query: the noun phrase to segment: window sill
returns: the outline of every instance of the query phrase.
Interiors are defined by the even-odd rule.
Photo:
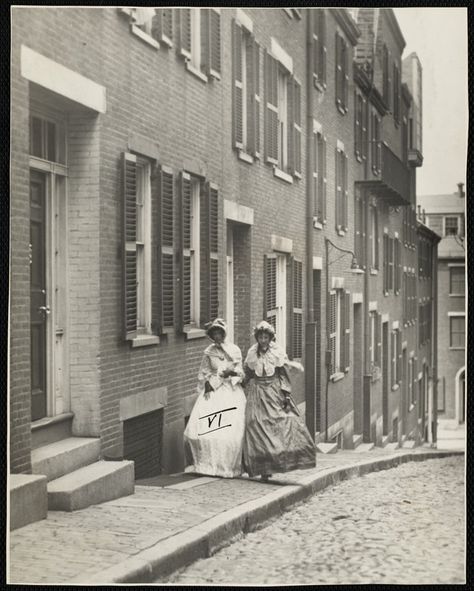
[[[243,161],[247,163],[252,164],[254,163],[254,159],[251,155],[246,152],[242,150],[238,150],[238,158]]]
[[[376,276],[377,274],[378,276],[378,269],[371,268],[370,271],[370,275]]]
[[[190,61],[186,61],[186,69],[202,81],[207,83],[209,78],[198,69],[192,65]]]
[[[273,167],[273,172],[274,176],[281,179],[290,184],[293,184],[293,177],[289,174],[283,171],[279,168],[276,166]]]
[[[331,375],[329,379],[334,383],[339,381],[343,379],[345,377],[345,373],[343,372],[338,372],[332,375]]]
[[[449,297],[460,298],[465,298],[465,294],[449,294]]]
[[[337,104],[337,109],[342,115],[346,115],[346,114],[348,111],[348,109],[344,107],[340,104]]]
[[[410,412],[415,408],[415,404],[414,403],[410,403],[409,412]]]
[[[456,350],[463,351],[465,350],[465,347],[449,347],[449,350],[458,351]]]
[[[131,340],[132,348],[143,347],[145,346],[156,345],[160,343],[160,338],[155,335],[139,335]]]
[[[323,92],[326,90],[327,86],[326,84],[321,82],[315,77],[313,78],[314,82],[314,86],[318,91]]]
[[[326,222],[319,222],[317,218],[313,218],[313,226],[315,229],[319,229],[322,230]]]
[[[202,329],[196,328],[188,328],[190,329],[185,329],[184,332],[186,340],[191,340],[205,337],[206,335],[206,331]]]
[[[146,33],[134,24],[130,24],[131,31],[132,33],[144,42],[146,43],[152,47],[157,50],[160,48],[160,44],[152,37]]]
[[[346,232],[344,229],[340,228],[337,229],[337,234],[340,236],[345,236]]]
[[[392,386],[391,390],[393,391],[397,391],[399,388],[400,387],[399,384],[396,384]]]

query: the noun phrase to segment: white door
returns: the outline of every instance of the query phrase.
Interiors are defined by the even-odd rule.
[[[226,280],[226,317],[228,329],[228,337],[229,341],[234,342],[234,267],[233,252],[234,248],[233,239],[233,227],[228,223],[227,230],[227,235]]]
[[[286,351],[286,338],[287,316],[287,264],[287,259],[286,255],[277,255],[276,291],[276,342]]]

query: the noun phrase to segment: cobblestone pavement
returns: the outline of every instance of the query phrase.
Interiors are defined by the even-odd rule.
[[[464,583],[464,458],[459,456],[420,462],[409,462],[387,471],[371,473],[362,477],[342,482],[317,494],[261,530],[250,533],[207,559],[199,561],[162,582],[187,585],[212,584],[226,585],[342,584],[449,584]]]

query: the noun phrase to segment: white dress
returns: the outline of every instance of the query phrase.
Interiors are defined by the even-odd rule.
[[[228,478],[239,476],[242,472],[242,451],[245,423],[245,413],[246,399],[241,384],[243,378],[242,357],[240,350],[235,344],[223,343],[222,347],[212,344],[205,349],[198,377],[198,397],[192,411],[184,433],[184,442],[186,458],[190,465],[184,471]],[[229,368],[238,374],[235,376],[224,378],[219,373]],[[207,399],[204,391],[206,380],[215,390],[209,392]]]

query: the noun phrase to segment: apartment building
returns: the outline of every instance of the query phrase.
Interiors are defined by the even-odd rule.
[[[420,220],[441,237],[438,249],[437,271],[438,313],[438,391],[437,408],[440,418],[451,420],[457,424],[465,422],[466,394],[465,390],[466,342],[466,324],[465,320],[466,308],[465,296],[466,284],[465,249],[465,194],[463,183],[459,183],[457,191],[451,194],[429,195],[420,195],[418,215]]]
[[[108,459],[118,470],[125,460],[134,460],[135,478],[184,469],[182,433],[196,397],[195,384],[202,353],[208,343],[203,328],[207,321],[221,315],[229,323],[229,335],[245,354],[253,341],[252,326],[263,318],[275,325],[278,342],[305,365],[305,374],[294,381],[294,395],[317,442],[352,448],[363,440],[380,445],[428,436],[419,425],[431,423],[416,396],[421,368],[418,350],[416,168],[422,163],[421,145],[412,150],[421,126],[413,124],[421,108],[421,81],[415,90],[405,82],[404,39],[391,9],[285,9],[16,7],[12,19],[11,280],[10,335],[10,472],[40,474],[50,445],[63,445],[70,464],[82,442],[93,448],[95,460]],[[434,253],[437,235],[422,229]],[[426,357],[427,375],[432,371],[432,357]]]

